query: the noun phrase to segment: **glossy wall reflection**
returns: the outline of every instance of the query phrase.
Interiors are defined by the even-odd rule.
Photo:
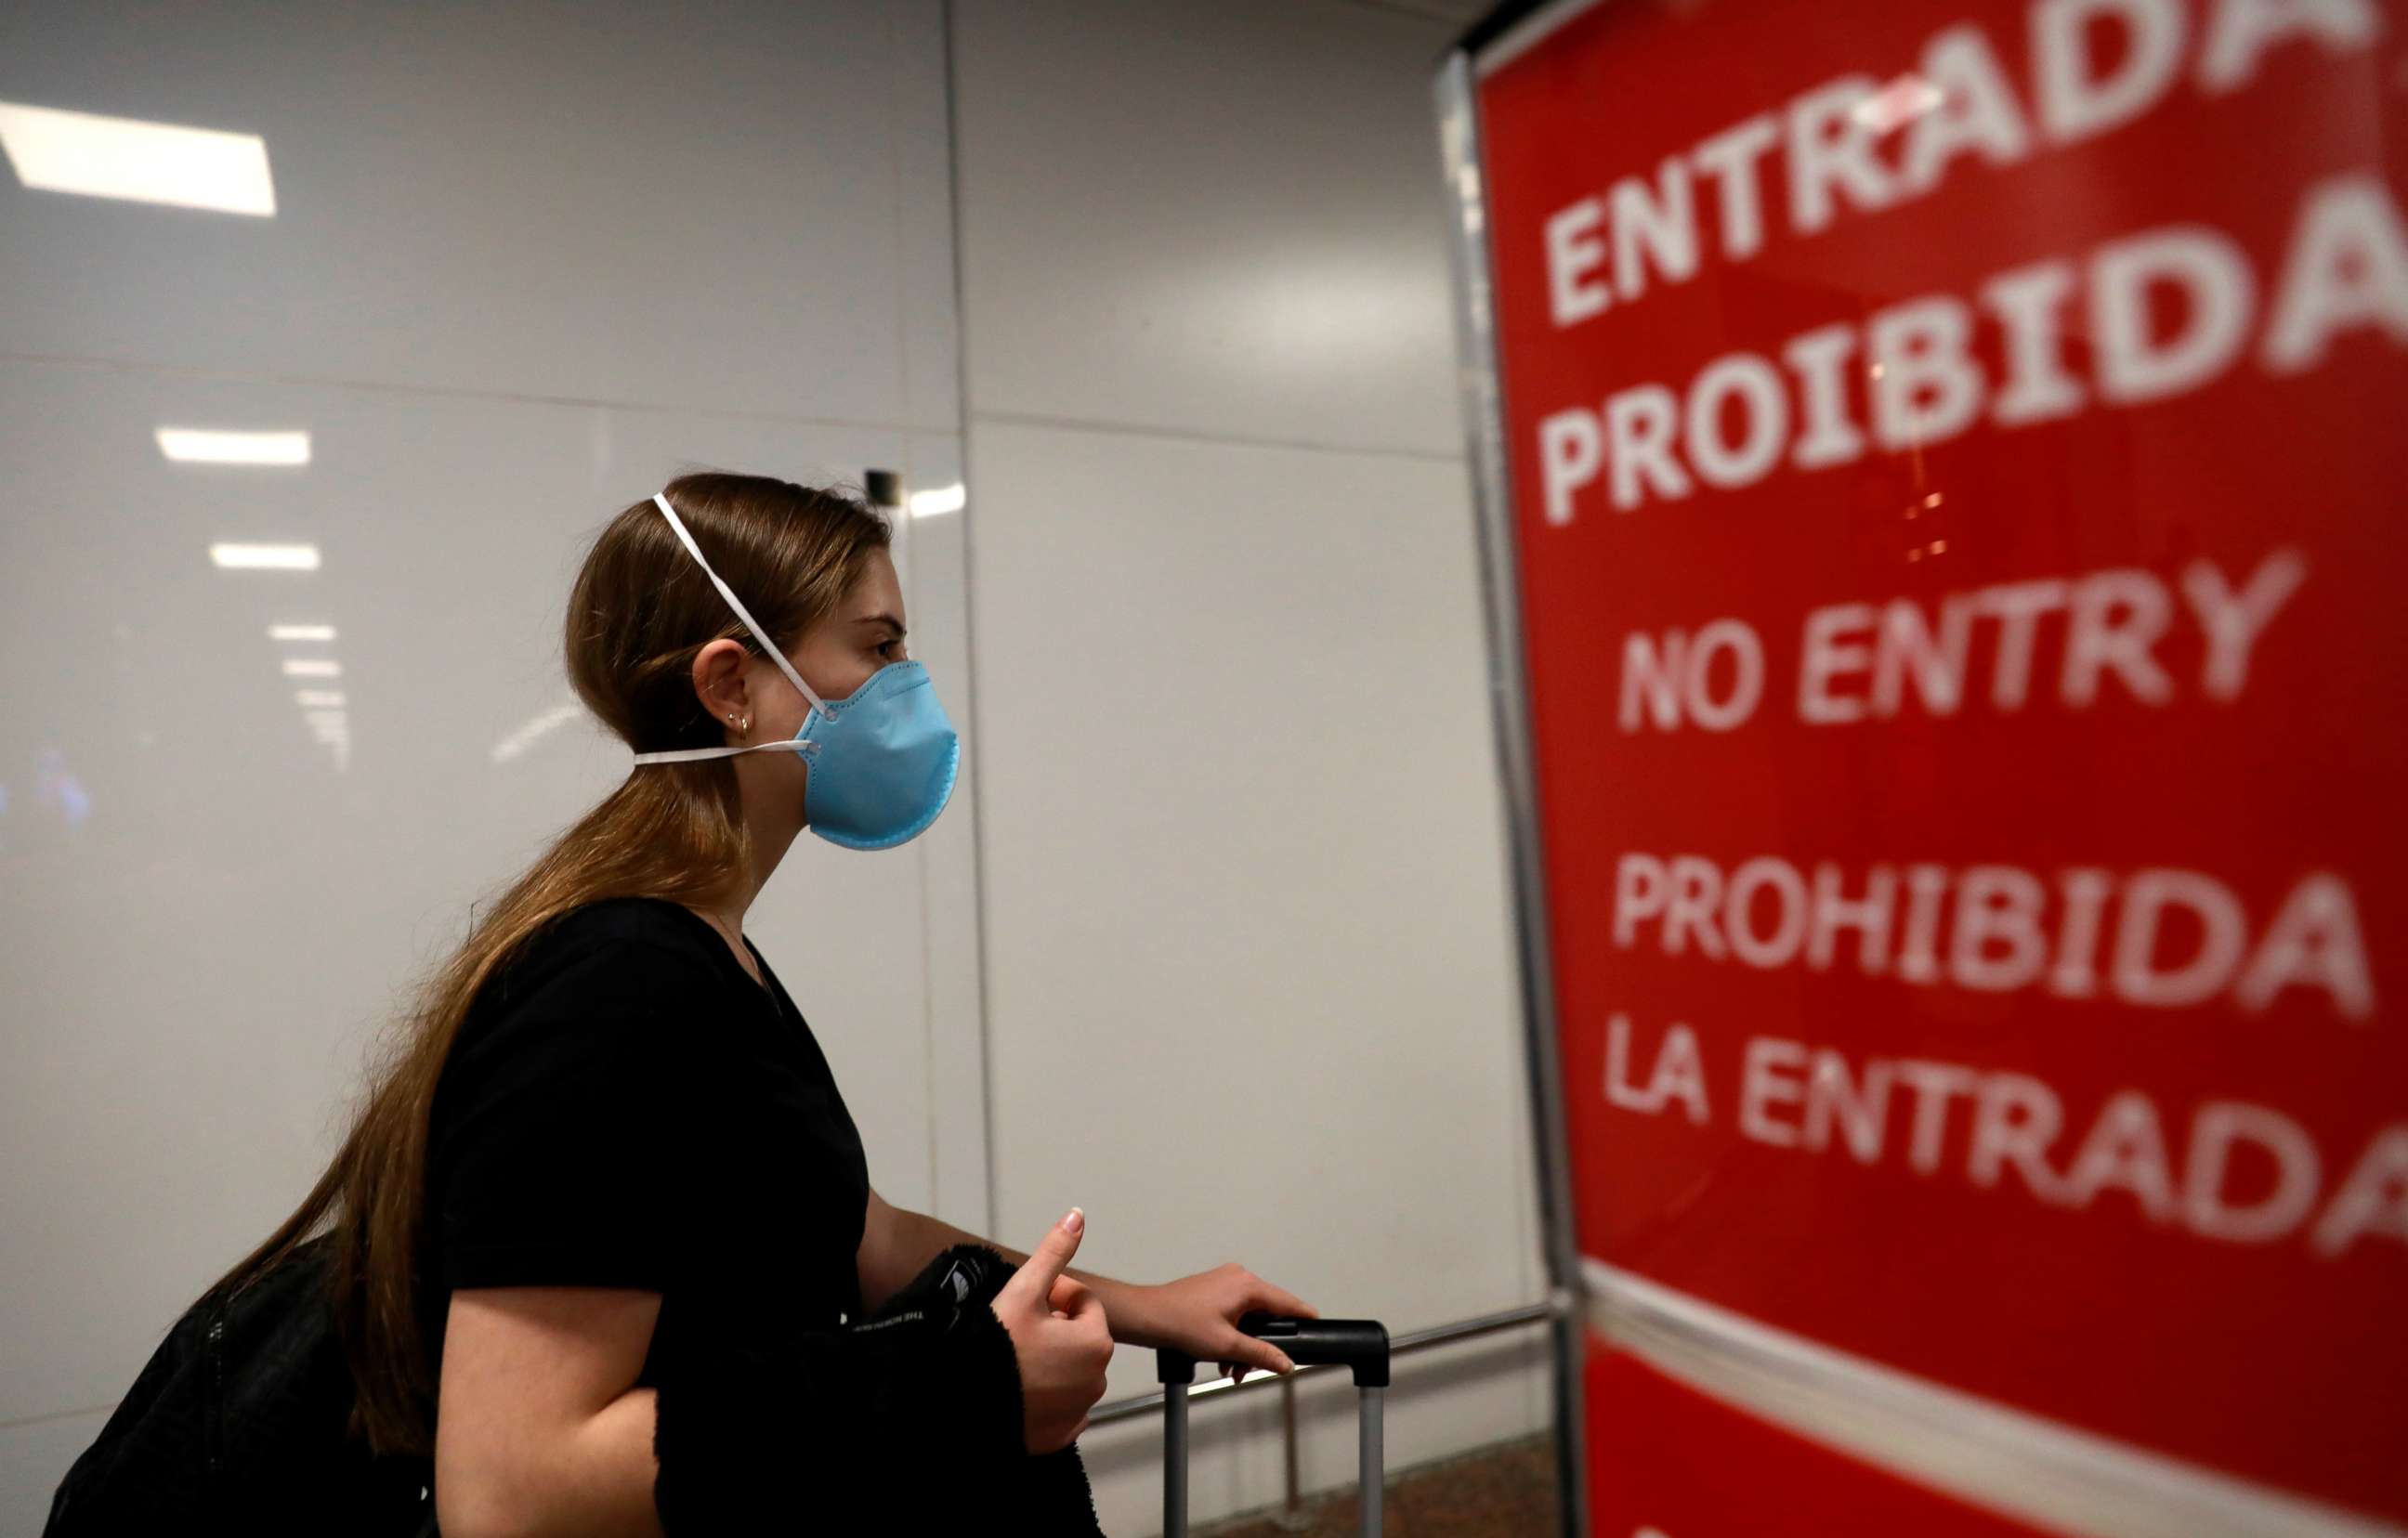
[[[0,20],[0,473],[11,490],[0,541],[0,939],[12,1061],[0,1107],[0,1533],[36,1531],[52,1487],[180,1307],[294,1206],[330,1150],[380,1031],[464,930],[470,908],[625,773],[625,751],[587,719],[560,671],[561,606],[585,542],[616,511],[695,464],[857,483],[870,467],[897,471],[909,494],[896,548],[920,654],[970,711],[941,7],[901,4],[750,8],[701,28],[638,9],[454,13],[18,6]],[[856,1099],[882,1191],[980,1224],[986,1189],[976,990],[973,799],[913,856],[773,886],[750,917]]]

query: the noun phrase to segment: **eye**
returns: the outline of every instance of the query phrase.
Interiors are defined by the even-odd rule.
[[[898,648],[903,645],[900,637],[889,639],[880,644],[876,649],[881,656],[887,656],[894,660],[890,655],[890,648]]]

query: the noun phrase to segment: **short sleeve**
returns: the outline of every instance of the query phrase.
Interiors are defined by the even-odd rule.
[[[692,1247],[710,1175],[694,1092],[710,1018],[710,985],[675,950],[639,942],[595,943],[551,970],[526,993],[507,999],[472,1039],[460,1041],[438,1092],[428,1201],[440,1233],[441,1284],[448,1288],[530,1285],[625,1287],[665,1291]]]

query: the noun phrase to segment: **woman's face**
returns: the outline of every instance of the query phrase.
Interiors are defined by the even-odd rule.
[[[892,560],[884,549],[876,549],[867,558],[862,575],[833,613],[807,633],[788,657],[806,682],[826,701],[848,697],[877,670],[909,657],[903,600]],[[723,639],[705,646],[694,663],[696,691],[734,742],[757,743],[794,738],[811,707],[770,661],[751,656],[738,642]],[[741,774],[760,754],[737,759]],[[737,723],[750,719],[739,733]]]
[[[803,678],[823,698],[833,702],[850,695],[881,668],[907,659],[905,606],[893,563],[886,550],[877,548],[865,563],[863,573],[832,614],[810,630],[788,657]],[[791,738],[799,731],[811,707],[768,660],[748,659],[746,672],[753,719],[741,739],[755,742]]]

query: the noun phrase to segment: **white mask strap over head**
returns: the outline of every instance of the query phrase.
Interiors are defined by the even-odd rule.
[[[732,590],[711,567],[687,528],[663,492],[656,492],[652,499],[666,519],[677,536],[770,660],[804,697],[824,716],[829,715],[827,705],[803,679],[791,662],[756,621]],[[742,752],[774,749],[799,750],[808,745],[797,739],[785,739],[741,748],[718,748],[649,752],[636,755],[636,763],[684,762],[726,756]]]

